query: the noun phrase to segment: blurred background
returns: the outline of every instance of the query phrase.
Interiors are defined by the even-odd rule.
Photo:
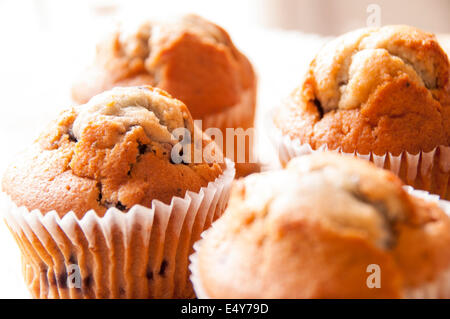
[[[16,1],[0,0],[0,6],[3,22],[10,23],[20,17],[21,24],[24,28],[29,27],[47,29],[72,27],[82,32],[89,29],[89,23],[95,20],[97,30],[101,23],[98,18],[106,20],[119,17],[128,18],[161,18],[191,12],[195,12],[217,22],[225,27],[234,27],[238,25],[244,27],[253,27],[257,26],[295,30],[326,35],[336,35],[365,25],[370,11],[370,5],[378,5],[381,11],[382,24],[410,24],[435,33],[442,33],[449,32],[450,24],[449,19],[450,1],[446,0],[313,0],[230,0],[226,1],[194,0],[187,1],[179,0],[67,0],[28,0]]]
[[[72,103],[69,94],[72,81],[94,57],[95,44],[119,22],[132,23],[146,19],[162,20],[186,13],[196,13],[217,23],[228,31],[237,47],[250,58],[258,74],[258,105],[259,149],[264,161],[270,156],[264,134],[264,117],[268,110],[273,107],[298,84],[310,60],[321,46],[332,37],[354,29],[369,26],[393,24],[409,24],[437,34],[442,46],[450,52],[450,0],[240,0],[215,1],[207,0],[76,0],[0,0],[0,91],[1,95],[0,114],[0,176],[16,152],[30,144],[44,125],[62,109]],[[5,258],[0,264],[0,298],[27,297],[21,277],[18,251],[4,225],[0,222],[0,253]]]
[[[261,108],[272,105],[296,86],[309,61],[322,44],[331,37],[358,28],[370,25],[409,24],[438,34],[443,46],[450,50],[450,0],[251,0],[211,1],[207,0],[41,0],[0,0],[0,89],[5,102],[0,108],[0,128],[14,130],[24,119],[30,119],[31,128],[36,128],[45,121],[53,110],[70,103],[69,89],[73,80],[94,57],[96,42],[120,22],[127,24],[147,19],[162,20],[186,13],[197,13],[224,27],[231,35],[237,47],[250,57],[259,75]],[[5,141],[12,149],[28,135],[18,133],[14,143],[9,138]]]

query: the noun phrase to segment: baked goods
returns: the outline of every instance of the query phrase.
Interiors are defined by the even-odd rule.
[[[435,203],[407,194],[400,179],[388,171],[376,168],[373,164],[354,158],[325,152],[300,157],[291,161],[284,170],[254,174],[238,181],[233,189],[229,205],[224,215],[204,234],[203,239],[196,244],[196,254],[191,257],[194,287],[198,296],[214,298],[382,298],[415,297],[450,298],[450,219]],[[372,269],[378,269],[380,277],[379,287],[372,287]]]
[[[195,163],[184,165],[172,165],[170,149],[179,141],[170,133],[176,128],[185,127],[193,132],[194,126],[186,106],[181,102],[171,98],[167,93],[150,87],[117,88],[94,97],[85,105],[65,111],[53,126],[51,126],[25,154],[21,155],[5,174],[2,185],[4,190],[17,205],[25,205],[29,210],[38,209],[45,212],[55,209],[61,217],[71,209],[81,218],[90,208],[103,215],[110,206],[125,211],[137,203],[150,208],[152,200],[157,199],[169,205],[173,196],[183,196],[187,190],[197,192],[210,181],[214,181],[222,172],[221,164]],[[43,189],[47,190],[48,194],[42,193]]]
[[[183,157],[183,162],[175,165],[172,151],[181,140],[175,133],[176,129],[183,128],[192,135],[190,148],[199,137],[200,146],[209,146],[212,151],[203,155],[221,153],[214,143],[195,127],[186,106],[160,89],[145,86],[140,87],[116,88],[93,97],[87,104],[70,108],[62,113],[33,144],[10,165],[3,177],[2,187],[10,202],[6,220],[22,251],[25,280],[33,296],[44,298],[115,298],[188,297],[193,293],[187,279],[187,257],[193,243],[203,229],[222,213],[227,199],[228,189],[234,174],[231,162],[221,163],[204,156],[199,163]],[[72,266],[77,268],[82,279],[79,287],[69,287],[67,280]]]
[[[324,147],[346,153],[358,153],[375,162],[380,166],[391,169],[411,186],[438,194],[445,199],[450,198],[449,176],[450,166],[450,68],[448,58],[433,35],[408,26],[388,26],[374,29],[363,29],[348,33],[328,43],[316,56],[312,62],[301,86],[293,92],[274,115],[274,125],[285,140],[297,141],[300,146],[308,145],[313,151]],[[287,151],[281,161],[286,162],[296,151]]]
[[[98,45],[96,58],[93,65],[84,72],[81,78],[72,88],[73,100],[83,104],[94,95],[116,86],[123,86],[147,84],[164,89],[187,105],[194,119],[202,120],[203,129],[214,127],[221,129],[225,138],[226,127],[247,129],[253,126],[256,98],[256,80],[252,66],[245,56],[237,50],[226,31],[218,26],[196,15],[187,15],[175,21],[166,23],[146,22],[131,30],[122,29],[115,32],[107,39]],[[243,174],[257,168],[248,158],[246,163],[239,163],[238,168]],[[253,149],[247,145],[246,150],[247,154]]]

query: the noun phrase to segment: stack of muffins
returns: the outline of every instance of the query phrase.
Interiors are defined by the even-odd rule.
[[[163,89],[186,104],[195,120],[201,120],[203,129],[219,128],[226,137],[226,128],[242,128],[246,130],[253,127],[256,102],[256,78],[252,66],[248,60],[234,45],[226,31],[220,27],[195,15],[188,15],[172,22],[144,22],[136,27],[124,27],[116,31],[98,45],[95,61],[80,77],[72,89],[72,97],[76,103],[85,103],[94,95],[116,86],[150,85]],[[248,154],[253,151],[253,141],[249,140],[243,147],[246,155],[243,161],[237,157],[238,145],[234,145],[233,159],[236,163],[237,175],[242,176],[259,170],[259,166]],[[223,153],[226,154],[226,140],[223,144]]]
[[[234,182],[236,157],[224,160],[226,140],[221,146],[194,124],[194,119],[202,119],[204,128],[252,128],[255,114],[256,81],[252,66],[223,29],[199,17],[187,16],[173,23],[145,23],[129,34],[120,30],[99,45],[95,62],[73,87],[73,99],[80,104],[67,109],[10,165],[2,179],[3,217],[22,251],[23,276],[33,298],[302,298],[450,298],[450,203],[444,200],[450,198],[450,62],[433,35],[404,25],[358,30],[331,41],[316,55],[302,83],[271,116],[269,132],[278,150],[283,169],[253,174]],[[248,160],[253,145],[246,144],[246,162],[236,164],[237,175],[243,176],[259,168]]]

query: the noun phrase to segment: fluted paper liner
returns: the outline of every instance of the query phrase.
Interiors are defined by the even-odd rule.
[[[302,144],[299,139],[292,139],[288,136],[283,134],[273,123],[273,111],[268,113],[265,123],[268,134],[277,152],[280,162],[284,166],[292,158],[317,152],[326,151],[336,152],[345,155],[355,156],[359,158],[371,161],[378,167],[388,169],[401,178],[406,184],[435,193],[433,183],[433,173],[436,169],[440,172],[439,195],[444,198],[449,192],[448,187],[450,180],[450,147],[441,145],[428,152],[421,152],[414,154],[405,151],[398,155],[395,155],[389,152],[383,155],[377,155],[371,151],[369,154],[362,154],[356,151],[352,153],[343,152],[340,147],[336,149],[328,149],[328,145],[324,145],[314,150],[309,143]]]
[[[434,280],[419,287],[405,289],[403,298],[408,299],[425,299],[450,298],[450,268],[437,276]],[[194,251],[190,258],[190,263],[189,268],[191,272],[191,276],[190,278],[197,297],[201,299],[211,299],[205,289],[199,273],[198,260],[198,253],[201,248],[202,241],[207,240],[208,234],[214,227],[214,222],[210,228],[201,234],[201,239],[194,244]],[[431,202],[437,203],[440,208],[450,217],[450,201],[440,200],[439,196],[420,190],[416,190],[409,186],[404,186],[405,189],[410,195],[418,197]]]
[[[38,298],[186,298],[194,296],[191,284],[189,280],[188,257],[192,251],[193,244],[200,238],[200,234],[212,224],[224,211],[229,197],[230,187],[235,174],[234,163],[226,159],[226,170],[216,180],[201,188],[199,192],[186,192],[184,198],[174,197],[169,206],[157,200],[152,201],[151,209],[136,204],[126,214],[112,207],[100,218],[93,209],[79,219],[72,211],[60,218],[55,210],[44,214],[38,210],[29,211],[24,207],[17,207],[6,194],[1,193],[5,221],[15,238],[22,252],[23,274],[27,285],[33,297]]]

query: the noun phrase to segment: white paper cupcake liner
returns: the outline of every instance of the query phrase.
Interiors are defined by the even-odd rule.
[[[450,298],[450,268],[437,276],[433,281],[416,288],[410,289],[405,289],[403,299],[427,299]],[[198,254],[203,242],[208,239],[208,234],[215,226],[214,222],[209,229],[204,231],[201,235],[201,239],[194,244],[194,251],[190,258],[190,263],[189,267],[191,274],[190,278],[196,295],[199,299],[211,299],[205,289],[199,273]],[[404,186],[405,189],[409,194],[437,204],[450,218],[450,201],[440,200],[439,196],[431,194],[425,191],[416,190],[409,186]]]
[[[78,219],[74,212],[70,212],[60,218],[54,210],[45,214],[38,210],[29,211],[24,207],[17,207],[5,193],[1,194],[2,209],[6,223],[14,236],[22,251],[23,273],[27,285],[34,298],[185,298],[194,296],[188,273],[188,257],[192,251],[193,244],[200,238],[200,234],[212,224],[224,211],[229,197],[231,184],[235,174],[234,163],[226,159],[226,168],[222,175],[198,192],[187,191],[184,198],[174,197],[169,206],[157,200],[152,201],[152,208],[135,205],[128,212],[124,213],[115,208],[111,208],[100,218],[93,209]]]
[[[404,182],[412,186],[416,186],[415,181],[420,178],[424,184],[431,184],[433,168],[436,163],[435,159],[438,155],[438,160],[439,170],[444,174],[450,174],[450,147],[441,145],[428,152],[421,152],[414,154],[405,151],[398,155],[395,155],[389,152],[383,155],[377,155],[371,152],[368,154],[362,154],[356,151],[351,153],[344,152],[340,147],[336,149],[329,149],[326,144],[314,150],[310,144],[303,144],[297,139],[292,139],[288,136],[283,134],[280,129],[276,128],[273,122],[273,112],[277,110],[272,110],[265,119],[265,123],[269,137],[274,146],[282,166],[286,165],[292,158],[317,152],[325,152],[323,151],[335,152],[344,155],[353,156],[373,162],[377,167],[388,169],[403,179]],[[426,187],[427,192],[432,190]],[[445,194],[438,194],[444,197]]]

